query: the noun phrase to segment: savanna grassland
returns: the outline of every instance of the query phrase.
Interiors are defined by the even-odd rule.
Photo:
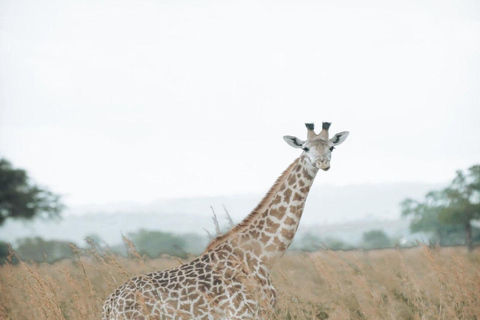
[[[289,252],[276,267],[272,276],[279,295],[277,310],[271,319],[480,319],[480,249],[468,254],[463,248],[439,248],[433,249],[423,246],[410,249],[392,249],[369,251],[324,251],[313,253]],[[174,267],[184,262],[174,257],[163,257],[155,259],[144,259],[130,247],[130,259],[99,251],[94,246],[88,250],[75,249],[75,260],[62,260],[52,264],[32,264],[21,262],[15,265],[9,264],[0,266],[0,319],[100,319],[102,303],[109,293],[132,276]]]

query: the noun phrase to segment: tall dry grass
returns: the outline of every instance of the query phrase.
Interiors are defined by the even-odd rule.
[[[273,279],[279,294],[279,301],[273,319],[480,319],[480,249],[469,254],[461,248],[440,248],[431,250],[425,246],[413,249],[339,252],[323,251],[316,253],[287,253],[274,270]],[[7,264],[0,267],[0,319],[100,319],[102,303],[109,293],[132,276],[174,267],[184,262],[176,257],[163,257],[156,259],[146,259],[138,254],[132,244],[125,239],[130,249],[131,258],[125,258],[98,250],[92,241],[90,250],[83,250],[73,247],[76,259],[59,261],[53,264],[30,264],[23,262],[16,265]]]

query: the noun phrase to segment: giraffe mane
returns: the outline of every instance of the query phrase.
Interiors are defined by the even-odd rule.
[[[204,251],[204,253],[209,251],[213,249],[218,245],[244,229],[250,225],[259,215],[263,213],[263,209],[270,204],[270,203],[282,184],[298,163],[301,157],[299,157],[279,176],[273,185],[264,197],[251,213],[239,223],[227,232],[223,234],[219,235],[212,240]]]

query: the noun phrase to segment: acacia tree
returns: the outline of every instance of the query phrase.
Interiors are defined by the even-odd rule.
[[[468,169],[467,173],[458,170],[455,178],[448,187],[440,191],[433,191],[428,193],[423,201],[418,201],[410,199],[404,200],[401,204],[403,216],[412,216],[410,228],[412,232],[417,232],[422,231],[434,233],[439,244],[443,246],[445,237],[463,230],[465,234],[465,244],[470,251],[473,247],[472,236],[472,220],[480,219],[480,165],[476,165]]]
[[[440,220],[440,214],[445,207],[446,203],[444,194],[440,191],[430,191],[425,197],[424,201],[419,201],[408,198],[401,202],[402,216],[411,217],[410,229],[412,233],[423,232],[433,233],[435,241],[439,245],[445,245],[447,237],[458,230],[458,226],[452,226]]]
[[[41,217],[46,218],[59,217],[65,206],[61,203],[59,195],[53,193],[45,188],[42,188],[36,185],[30,180],[26,171],[21,169],[17,169],[13,168],[10,162],[5,159],[0,159],[0,226],[8,219],[31,219],[35,217]]]
[[[452,182],[450,186],[443,191],[447,204],[441,211],[439,217],[441,221],[450,224],[463,225],[465,232],[465,244],[470,252],[473,248],[472,233],[472,220],[480,219],[480,164],[469,168],[466,173],[461,171],[457,171],[455,179]]]

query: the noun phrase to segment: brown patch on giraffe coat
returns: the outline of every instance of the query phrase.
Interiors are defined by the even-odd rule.
[[[296,223],[294,219],[290,217],[287,217],[284,222],[285,224],[290,226],[295,224]]]
[[[273,238],[273,243],[276,247],[277,245],[277,248],[280,247],[281,243],[282,245],[282,242],[278,236],[277,236]]]
[[[313,179],[313,175],[312,177],[305,168],[302,170],[302,173],[304,177],[305,177],[309,180]]]
[[[266,222],[266,219],[264,218],[260,218],[262,219],[258,219],[257,223],[257,227],[259,230],[263,230],[264,226]]]
[[[258,274],[261,276],[265,278],[269,277],[268,276],[267,271],[263,268],[261,267],[260,269],[259,267]]]
[[[250,234],[251,238],[254,238],[255,239],[259,237],[260,233],[258,230],[254,229],[253,229],[249,231],[249,236]]]
[[[275,217],[280,220],[284,215],[288,207],[282,206],[275,210],[271,210],[271,211],[270,215]]]
[[[217,254],[218,260],[225,260],[227,255],[227,253],[226,252],[222,250],[223,251],[217,251]]]
[[[262,256],[262,263],[267,266],[269,266],[273,265],[273,264],[276,259],[273,257],[264,256],[263,258]]]
[[[251,266],[255,264],[255,259],[253,255],[249,252],[247,252],[245,256],[246,258],[246,262],[248,266]]]
[[[199,310],[201,306],[205,304],[205,299],[202,297],[201,297],[194,303],[193,308],[195,310]]]
[[[276,247],[277,248],[274,244],[270,244],[270,245],[265,248],[265,249],[267,252],[271,252],[276,251]]]
[[[167,285],[167,288],[171,290],[176,290],[180,289],[180,283],[178,282],[174,282],[169,285]]]
[[[299,183],[300,187],[304,187],[305,186],[305,182],[301,179],[299,179]]]
[[[234,278],[235,272],[231,269],[229,268],[224,271],[224,279],[230,280]]]
[[[292,240],[295,234],[294,230],[283,229],[281,232],[281,235],[288,240]]]
[[[263,244],[269,243],[268,242],[270,238],[270,236],[268,236],[264,233],[263,232],[260,240]]]
[[[309,192],[310,188],[310,186],[305,186],[307,187],[300,188],[300,192],[304,193],[302,194],[307,194]]]
[[[245,251],[253,251],[253,246],[249,243],[247,244],[243,244],[240,248]]]
[[[290,201],[290,199],[292,192],[290,189],[287,189],[284,193],[284,202],[289,203]]]
[[[244,251],[237,248],[238,249],[234,249],[234,254],[240,259],[238,260],[243,260],[244,258]]]
[[[249,236],[247,234],[243,233],[242,233],[240,238],[240,242],[242,243],[249,240]],[[234,241],[232,241],[232,245],[235,247],[236,245],[237,247],[239,243]]]
[[[297,179],[295,175],[293,173],[288,180],[288,184],[290,185],[294,185],[292,184],[296,183]]]
[[[253,253],[258,256],[259,255],[261,254],[262,249],[259,243],[258,242],[254,242],[252,246]]]
[[[179,307],[180,310],[183,311],[187,312],[190,311],[190,303],[181,303]]]
[[[276,205],[282,202],[282,198],[281,196],[277,194],[271,204],[274,205]]]
[[[293,201],[301,201],[304,197],[298,193],[296,192],[294,196]]]
[[[278,229],[280,226],[280,224],[276,223],[272,222],[274,221],[269,220],[269,225],[266,229],[266,232],[271,233],[275,233]]]

